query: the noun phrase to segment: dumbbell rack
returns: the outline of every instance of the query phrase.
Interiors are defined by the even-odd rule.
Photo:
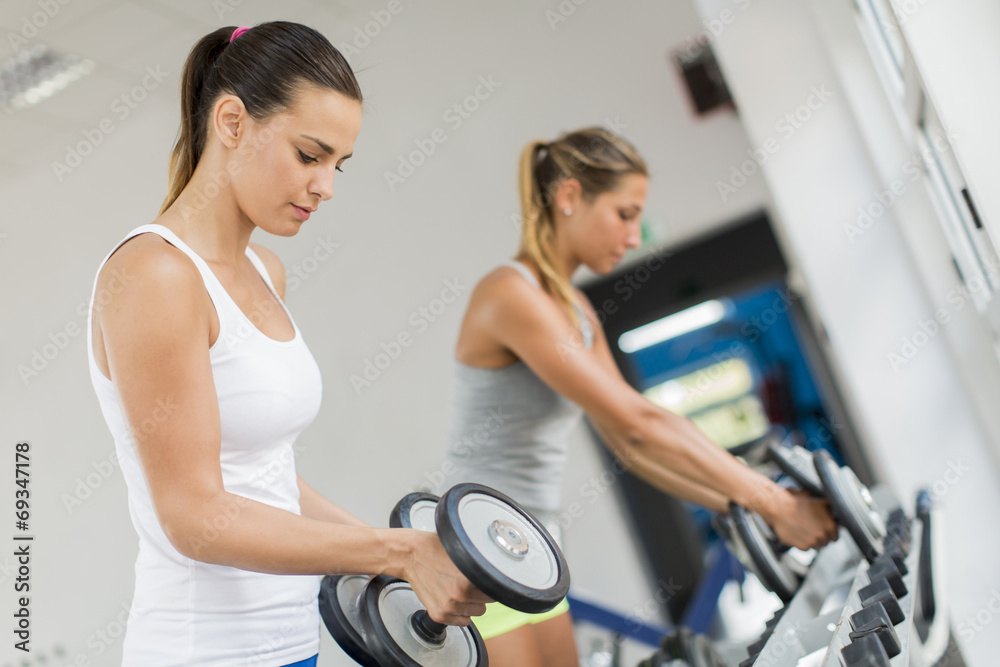
[[[781,613],[780,618],[752,664],[744,651],[742,659],[733,660],[733,653],[728,651],[728,661],[734,666],[751,664],[755,667],[842,667],[846,664],[841,650],[851,642],[851,616],[863,608],[858,592],[870,583],[868,573],[869,565],[851,539],[844,533],[840,539],[820,550],[800,588]],[[900,652],[889,660],[890,667],[933,667],[925,662],[925,652],[914,625],[917,593],[923,523],[912,520],[910,529],[911,549],[905,560],[908,571],[902,578],[907,593],[897,600],[905,618],[892,628],[899,642]],[[880,508],[890,511],[900,506],[898,500],[884,489],[877,487],[871,490]],[[881,664],[874,662],[857,664]]]

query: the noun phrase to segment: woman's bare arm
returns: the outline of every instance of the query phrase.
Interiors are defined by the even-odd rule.
[[[594,423],[611,434],[611,440],[654,465],[760,513],[774,527],[778,537],[790,545],[802,548],[820,547],[836,537],[836,527],[825,502],[796,496],[754,471],[708,439],[688,419],[655,406],[627,384],[612,362],[609,367],[598,344],[592,350],[583,345],[577,330],[553,300],[511,270],[498,272],[477,286],[481,326],[528,365],[548,385],[583,408]]]
[[[728,512],[728,497],[706,486],[696,483],[653,461],[642,455],[622,441],[620,437],[595,423],[591,422],[612,453],[625,467],[631,473],[665,492],[716,512]]]
[[[225,490],[220,463],[221,432],[219,410],[208,350],[211,308],[200,274],[187,256],[165,243],[128,244],[111,257],[101,275],[111,276],[116,268],[136,277],[127,288],[114,294],[98,318],[111,374],[158,519],[169,541],[181,554],[201,561],[274,574],[383,573],[407,579],[436,619],[463,625],[471,614],[481,613],[483,596],[458,572],[433,534],[330,522],[297,515]],[[164,403],[173,408],[152,430],[140,426]]]

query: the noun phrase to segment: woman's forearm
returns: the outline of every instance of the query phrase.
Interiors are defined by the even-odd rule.
[[[613,432],[603,428],[595,423],[594,426],[613,454],[621,461],[628,471],[661,490],[683,500],[691,502],[716,512],[725,512],[728,508],[728,498],[715,490],[686,478],[641,454],[638,450],[626,446],[623,439]]]
[[[299,515],[224,490],[205,502],[189,504],[183,511],[173,513],[173,521],[163,526],[171,542],[180,553],[196,560],[264,573],[293,575],[347,573],[388,574],[402,578],[413,553],[412,531],[370,528],[361,524],[326,521]]]
[[[743,463],[713,442],[687,418],[650,405],[651,409],[642,423],[642,427],[628,439],[621,434],[623,446],[634,451],[637,457],[647,460],[698,486],[706,487],[725,498],[727,502],[731,500],[762,515],[768,521],[787,509],[792,500],[789,492]]]

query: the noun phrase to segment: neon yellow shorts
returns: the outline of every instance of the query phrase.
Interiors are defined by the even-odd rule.
[[[484,615],[473,618],[473,622],[485,641],[486,640],[505,634],[525,625],[539,623],[559,616],[569,611],[569,602],[565,599],[550,611],[537,614],[530,614],[514,610],[499,603],[487,603],[487,610]]]

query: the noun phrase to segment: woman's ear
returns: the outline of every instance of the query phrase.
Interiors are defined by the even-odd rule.
[[[582,201],[582,188],[578,180],[574,178],[567,178],[560,182],[556,192],[554,204],[556,212],[563,213],[567,210],[572,211],[578,209]]]
[[[246,120],[245,108],[241,100],[236,95],[227,95],[217,101],[213,117],[215,133],[227,148],[237,148],[241,134],[241,122]]]

